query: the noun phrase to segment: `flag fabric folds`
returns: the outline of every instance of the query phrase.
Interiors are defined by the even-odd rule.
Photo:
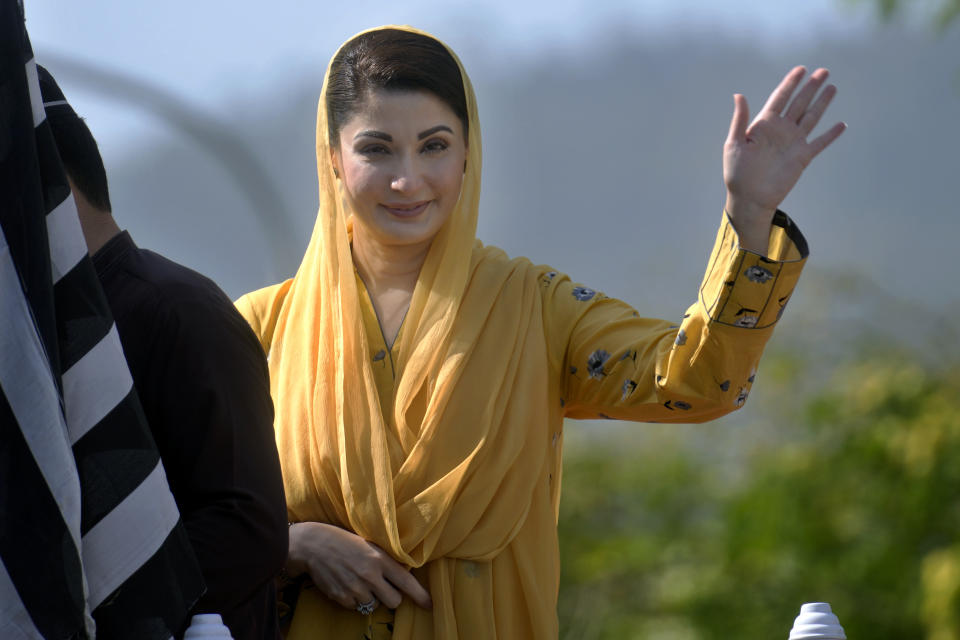
[[[202,578],[129,374],[115,326],[84,243],[73,199],[46,119],[20,0],[0,0],[0,636],[3,640],[90,638],[168,639],[179,630],[203,589]]]

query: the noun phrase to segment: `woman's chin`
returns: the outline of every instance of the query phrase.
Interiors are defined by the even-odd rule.
[[[366,225],[370,236],[380,244],[386,246],[406,246],[430,243],[444,225],[428,210],[416,216],[406,217],[391,216],[384,209],[375,220],[373,225]]]
[[[395,247],[405,247],[426,244],[430,243],[439,230],[425,224],[417,224],[410,221],[403,221],[394,224],[384,225],[377,229],[373,235],[380,245]]]

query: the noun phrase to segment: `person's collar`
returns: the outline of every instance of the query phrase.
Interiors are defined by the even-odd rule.
[[[91,256],[98,277],[103,278],[114,270],[126,257],[129,254],[138,248],[127,231],[123,230],[115,235],[100,248],[96,253]]]

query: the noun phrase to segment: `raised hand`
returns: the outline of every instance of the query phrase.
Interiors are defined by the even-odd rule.
[[[395,609],[405,596],[410,597],[419,607],[430,608],[432,604],[428,593],[407,568],[397,562],[379,547],[346,530],[327,524],[303,521],[290,526],[290,547],[287,567],[292,576],[306,571],[321,592],[345,608],[356,609],[359,605],[372,602],[374,608],[378,602]]]
[[[777,208],[796,183],[803,171],[815,157],[835,140],[846,128],[845,123],[838,123],[821,135],[808,142],[807,138],[817,125],[837,91],[835,85],[829,85],[816,95],[830,73],[825,68],[817,69],[802,88],[793,96],[806,71],[804,67],[795,67],[784,78],[768,99],[764,107],[749,125],[749,110],[745,96],[738,94],[734,96],[735,107],[723,155],[724,178],[727,188],[726,209],[740,237],[742,247],[762,253],[766,251],[771,220]]]

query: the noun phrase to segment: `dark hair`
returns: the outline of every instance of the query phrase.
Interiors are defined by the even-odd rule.
[[[61,161],[68,175],[76,187],[91,205],[102,211],[111,212],[106,173],[97,144],[85,122],[78,116],[66,100],[60,88],[51,74],[41,65],[37,65],[38,79],[47,119],[55,141]]]
[[[361,34],[344,45],[331,64],[326,96],[330,148],[339,148],[339,132],[371,90],[424,91],[432,93],[447,105],[462,122],[465,138],[468,134],[468,117],[464,84],[457,62],[445,47],[435,39],[416,33],[395,29],[382,29]]]
[[[72,118],[48,118],[62,164],[75,186],[89,203],[101,211],[111,212],[106,172],[97,144],[85,122],[79,117]]]

